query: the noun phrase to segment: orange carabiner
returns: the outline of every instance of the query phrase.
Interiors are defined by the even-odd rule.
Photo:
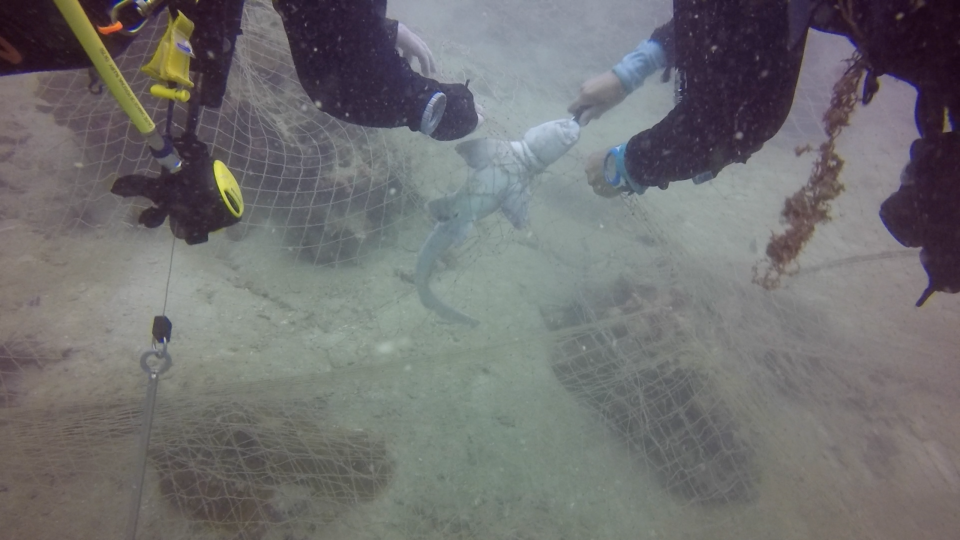
[[[117,21],[112,24],[107,26],[98,26],[97,29],[100,34],[105,35],[109,35],[123,30],[123,26],[121,22]]]

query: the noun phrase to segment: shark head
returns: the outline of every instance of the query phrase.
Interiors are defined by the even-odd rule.
[[[547,122],[529,129],[524,135],[523,142],[540,162],[543,170],[557,160],[575,145],[580,136],[580,126],[574,119],[563,119]]]

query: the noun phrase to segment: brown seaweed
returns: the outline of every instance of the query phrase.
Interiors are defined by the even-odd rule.
[[[753,267],[753,282],[768,290],[779,288],[781,277],[795,275],[800,269],[794,264],[804,247],[813,236],[817,225],[830,220],[830,202],[838,197],[845,187],[838,178],[845,162],[836,151],[836,140],[849,121],[858,100],[858,90],[865,71],[864,63],[858,52],[847,61],[848,68],[834,86],[830,105],[823,117],[824,129],[829,139],[819,146],[818,155],[806,185],[785,200],[780,219],[786,226],[786,230],[779,234],[772,234],[765,252],[767,259]],[[796,152],[798,156],[806,152],[805,148],[798,148]]]

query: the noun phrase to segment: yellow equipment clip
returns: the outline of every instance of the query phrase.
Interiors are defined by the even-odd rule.
[[[195,24],[179,11],[175,20],[168,12],[168,26],[158,45],[156,52],[150,62],[142,68],[143,72],[152,77],[161,81],[172,82],[191,88],[194,86],[189,77],[190,58],[193,57],[193,50],[189,41]],[[189,100],[189,91],[181,93],[157,96],[184,101]]]

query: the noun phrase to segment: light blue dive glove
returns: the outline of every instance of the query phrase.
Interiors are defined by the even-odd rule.
[[[646,40],[638,45],[633,51],[629,53],[617,64],[612,69],[614,73],[620,80],[625,90],[629,94],[641,86],[647,77],[659,69],[665,67],[666,59],[664,50],[656,41]]]

